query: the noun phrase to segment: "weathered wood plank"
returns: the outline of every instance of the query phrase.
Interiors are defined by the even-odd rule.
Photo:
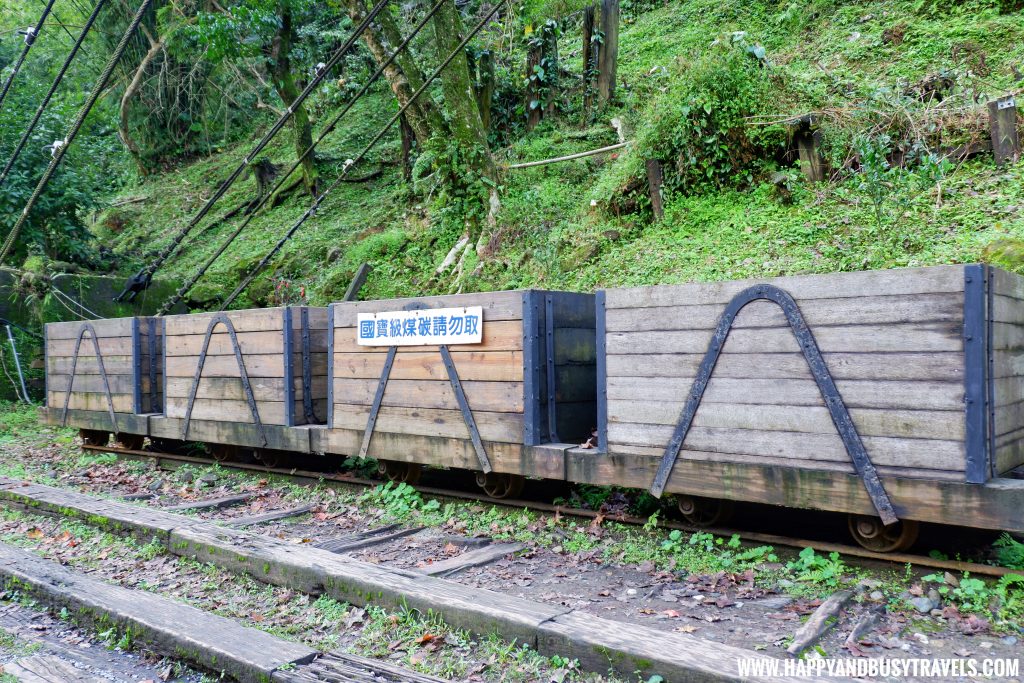
[[[991,275],[992,289],[995,294],[1020,300],[1024,300],[1024,277],[1000,268],[991,268]]]
[[[460,571],[473,567],[481,566],[524,550],[526,546],[520,543],[496,543],[465,552],[460,555],[427,565],[420,571],[429,576],[448,577]]]
[[[244,356],[243,360],[249,377],[273,377],[280,378],[284,376],[284,357],[280,354],[257,354]],[[235,356],[208,356],[205,361],[201,377],[239,377],[239,370]],[[166,377],[193,377],[199,361],[197,356],[176,356],[167,358],[165,373]],[[314,358],[313,365],[315,374],[325,374],[326,366],[325,361],[319,364]]]
[[[963,382],[859,380],[838,380],[836,384],[846,406],[850,408],[897,408],[938,410],[963,410],[964,391]],[[809,405],[823,406],[824,402],[816,382],[810,377],[802,379],[741,379],[718,376],[714,373],[702,398],[703,403],[755,404],[804,406]],[[692,386],[692,378],[672,377],[624,377],[614,376],[608,378],[607,389],[609,401],[679,402],[687,397]]]
[[[136,366],[136,360],[130,356],[103,356],[103,366],[107,376],[118,375],[132,375]],[[90,352],[83,351],[80,355],[75,370],[77,375],[99,375],[99,364],[94,355]],[[72,368],[72,358],[62,357],[60,358],[47,358],[47,372],[52,375],[69,375]]]
[[[247,401],[243,400],[211,399],[195,399],[191,417],[195,419],[225,422],[253,423],[253,417]],[[287,425],[289,415],[296,407],[279,401],[261,401],[256,404],[260,420],[263,424],[274,425]],[[187,399],[168,397],[164,401],[165,415],[171,418],[185,418],[187,410]]]
[[[880,354],[858,353],[822,353],[833,379],[886,380],[912,380],[963,381],[963,353],[898,353]],[[719,377],[767,379],[776,378],[812,378],[806,362],[801,353],[757,354],[740,354],[723,352],[712,376]],[[638,354],[634,348],[632,354],[612,355],[607,356],[608,377],[694,377],[704,353],[678,354]],[[1005,372],[1016,368],[997,361],[996,368]]]
[[[456,308],[466,306],[482,306],[484,323],[491,321],[522,319],[523,290],[492,292],[424,297],[337,303],[333,304],[335,327],[355,327],[358,313],[368,313],[407,310],[411,307],[426,308]]]
[[[165,511],[178,512],[188,510],[200,510],[219,509],[232,506],[246,502],[258,496],[256,492],[248,492],[239,494],[187,502],[163,508]]]
[[[412,535],[421,531],[422,527],[415,527],[401,528],[396,523],[382,527],[327,540],[316,544],[316,547],[334,553],[341,554],[368,547],[384,544],[397,539]]]
[[[799,302],[810,299],[823,299],[885,295],[896,296],[920,294],[962,292],[964,284],[963,266],[955,265],[799,276],[683,284],[608,290],[606,296],[606,309],[676,305],[681,301],[697,304],[726,304],[738,293],[753,285],[768,283],[786,290]]]
[[[280,331],[266,331],[264,332],[245,332],[235,335],[243,356],[258,354],[283,353],[284,347],[284,333]],[[166,352],[168,356],[199,356],[205,339],[204,335],[176,335],[167,337]],[[211,337],[207,352],[207,356],[226,355],[234,355],[234,349],[229,336],[221,327]],[[311,349],[325,353],[327,345],[327,330],[314,330],[309,333]],[[300,352],[302,340],[300,331],[292,330],[292,340],[293,348]]]
[[[112,429],[109,413],[106,409],[102,411],[92,411],[69,409],[67,415],[67,427],[101,430],[108,430]],[[119,412],[116,415],[119,433],[147,435],[148,431],[148,416]],[[41,407],[39,410],[41,422],[52,425],[60,425],[63,403],[62,401],[59,406]]]
[[[483,353],[469,352],[452,353],[452,359],[461,381],[490,381],[523,382],[523,352],[504,351]],[[396,380],[448,380],[447,371],[438,352],[407,351],[401,350],[397,353],[389,378]],[[334,378],[378,379],[383,369],[386,353],[369,353],[365,354],[334,354]]]
[[[881,326],[819,326],[812,331],[822,353],[958,352],[963,350],[962,324],[950,323],[921,323]],[[606,340],[608,354],[629,354],[639,348],[653,354],[674,353],[704,353],[712,336],[711,330],[677,330],[630,333],[618,332],[607,333]],[[723,348],[726,353],[797,353],[800,349],[793,332],[787,328],[738,329],[731,331]]]
[[[278,330],[282,330],[284,322],[284,308],[278,308],[255,309],[226,312],[234,327],[236,332],[256,332]],[[211,321],[216,313],[194,313],[193,314],[166,316],[164,320],[166,325],[165,332],[168,338],[180,335],[205,335]],[[221,325],[217,327],[218,331],[225,329]]]
[[[452,410],[400,407],[385,405],[379,411],[374,432],[382,432],[462,439],[470,439],[470,432],[459,409]],[[516,413],[499,413],[474,410],[473,416],[481,437],[485,441],[509,443],[521,443],[523,439],[523,415]],[[369,407],[335,403],[332,428],[359,430],[365,429],[369,413]]]
[[[109,406],[106,394],[102,393],[79,392],[77,389],[72,393],[68,405],[69,409],[107,413]],[[135,407],[133,394],[117,394],[111,393],[111,400],[115,413],[134,413]],[[50,405],[62,409],[67,395],[65,391],[52,391],[47,394],[47,400]]]
[[[458,404],[450,383],[446,380],[388,380],[382,405],[415,408],[458,409]],[[471,409],[495,412],[523,412],[523,388],[521,382],[490,382],[462,381],[462,386]],[[335,379],[334,388],[335,401],[340,404],[368,406],[372,404],[379,382],[375,379],[340,379]]]
[[[90,321],[100,337],[131,337],[134,318],[128,317],[124,318],[114,318]],[[83,321],[71,321],[67,322],[60,322],[46,323],[46,336],[48,340],[62,340],[69,339],[73,342],[78,336],[83,325]]]
[[[693,426],[714,427],[829,434],[836,432],[828,408],[811,406],[746,405],[725,404],[701,404],[693,420]],[[858,408],[849,411],[860,435],[959,440],[965,437],[965,422],[963,411],[891,410]],[[683,404],[666,402],[644,403],[618,401],[608,406],[610,440],[612,428],[619,434],[634,434],[638,437],[646,431],[652,435],[636,443],[667,443],[682,410]],[[615,438],[615,443],[630,443],[629,439]]]
[[[809,326],[815,329],[819,326],[842,325],[872,325],[961,321],[963,317],[963,298],[961,293],[942,293],[905,296],[876,296],[861,298],[810,299],[799,302],[800,310]],[[609,332],[714,329],[725,308],[720,304],[692,304],[677,302],[672,305],[646,308],[614,308],[607,311],[606,328]],[[776,304],[766,301],[755,301],[744,307],[735,320],[734,329],[783,327],[788,324],[782,311]]]
[[[197,399],[209,399],[246,400],[240,377],[211,377],[203,376],[200,381],[197,391]],[[285,397],[285,380],[279,377],[275,378],[257,377],[249,379],[255,401],[283,401]],[[167,381],[166,394],[167,398],[188,398],[193,379],[185,377],[170,377]],[[313,375],[312,380],[312,396],[319,398],[326,397],[327,379],[322,375]],[[302,381],[301,372],[292,380],[296,399],[301,400]]]
[[[100,393],[105,391],[103,377],[97,374],[76,373],[72,387],[75,392],[89,392]],[[133,375],[107,374],[107,383],[112,394],[124,394],[131,395],[135,389],[135,383]],[[48,378],[48,387],[51,392],[65,392],[71,384],[71,376],[66,374],[50,374]],[[149,377],[147,372],[140,377],[140,383],[143,392],[149,392]],[[157,383],[158,388],[162,386],[162,381],[158,376]]]
[[[683,457],[697,457],[714,458],[716,454],[747,455],[756,456],[752,461],[765,457],[785,458],[798,468],[805,461],[817,461],[850,464],[850,457],[837,433],[821,434],[744,429],[692,427],[685,440]],[[902,467],[963,472],[965,459],[963,442],[934,439],[916,439],[864,436],[862,440],[870,458],[876,466]],[[616,452],[661,457],[668,441],[651,444],[649,439],[626,441],[611,441]]]
[[[234,518],[225,522],[225,526],[236,528],[241,528],[265,523],[302,515],[306,514],[313,510],[315,506],[311,504],[307,504],[291,508],[273,511],[265,513]]]
[[[303,453],[310,453],[309,429],[298,429],[269,424],[264,424],[264,432],[267,438],[266,445],[261,441],[258,428],[253,424],[246,422],[229,422],[193,419],[190,424],[188,441],[235,445],[250,448],[266,447],[270,449]],[[149,421],[149,436],[178,440],[182,438],[183,419],[163,416],[150,416]]]
[[[131,337],[109,337],[101,336],[98,341],[101,354],[105,361],[108,356],[132,356],[134,352],[133,341]],[[55,359],[60,358],[70,358],[74,356],[74,352],[77,341],[76,339],[47,340],[47,354]],[[96,357],[91,337],[87,336],[81,343],[79,351],[79,359]]]
[[[521,351],[523,346],[523,335],[522,322],[518,320],[489,322],[483,325],[483,338],[481,344],[449,345],[449,351],[454,352],[464,351],[477,352],[504,351]],[[385,353],[388,345],[369,347],[357,345],[357,327],[335,327],[333,353]],[[437,352],[438,346],[413,347],[420,350]]]

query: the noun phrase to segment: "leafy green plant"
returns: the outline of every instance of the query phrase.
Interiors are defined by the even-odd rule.
[[[813,548],[807,547],[800,551],[797,559],[788,563],[787,567],[796,573],[796,579],[800,581],[823,585],[832,588],[837,587],[848,572],[848,568],[842,560],[838,552],[832,552],[826,557],[817,554]]]
[[[1004,533],[992,544],[996,554],[996,558],[1000,565],[1015,569],[1024,569],[1024,543],[1019,542],[1008,533]]]
[[[405,482],[388,482],[368,491],[359,500],[380,506],[390,518],[399,520],[408,518],[417,512],[430,512],[440,509],[440,504],[435,498],[426,502],[417,490]]]

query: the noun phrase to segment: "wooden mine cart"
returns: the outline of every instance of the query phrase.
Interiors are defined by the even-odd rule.
[[[275,308],[172,316],[164,318],[166,382],[165,416],[151,420],[151,435],[164,439],[205,442],[214,446],[214,455],[227,457],[238,448],[254,448],[266,459],[278,451],[309,452],[309,429],[286,429],[298,426],[307,428],[325,424],[327,409],[327,309],[295,306]]]
[[[900,519],[1024,531],[1024,481],[1001,478],[1024,461],[1024,279],[988,266],[968,265],[613,290],[598,294],[599,344],[606,352],[599,373],[602,392],[600,439],[603,456],[580,450],[570,455],[568,479],[678,493],[682,510],[694,522],[713,524],[723,521],[731,499],[854,513],[850,529],[865,546],[891,550],[910,545],[917,523],[894,524]]]
[[[163,385],[161,322],[154,318],[132,317],[89,321],[49,323],[45,326],[46,384],[47,406],[44,415],[48,423],[80,427],[85,443],[105,446],[112,433],[126,447],[139,448],[147,432],[147,415],[161,410]]]
[[[410,482],[417,477],[422,464],[477,470],[479,483],[493,496],[514,496],[524,476],[564,478],[564,450],[587,439],[596,425],[596,357],[593,295],[535,291],[510,291],[489,293],[334,304],[331,308],[331,406],[325,451],[342,455],[378,458],[383,474]],[[468,329],[478,334],[475,338],[463,334]]]

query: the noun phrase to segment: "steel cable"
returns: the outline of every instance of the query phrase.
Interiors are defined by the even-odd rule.
[[[116,67],[127,48],[130,40],[154,0],[143,0],[129,26],[124,33],[85,103],[79,111],[66,137],[59,146],[55,146],[52,159],[3,245],[0,255],[0,265],[9,254],[20,231],[27,220],[31,210],[40,197],[82,126],[87,116],[106,87]]]
[[[289,120],[294,112],[323,80],[331,70],[351,48],[381,10],[387,5],[390,0],[379,0],[364,19],[344,43],[317,72],[317,74],[248,154],[197,213],[174,237],[171,242],[157,256],[152,263],[131,279],[123,292],[115,300],[119,300],[132,290],[135,283],[143,289],[148,288],[153,275],[174,252],[189,233],[210,211],[216,203],[242,174]]]
[[[192,277],[182,285],[172,298],[167,301],[155,315],[163,316],[192,289],[195,284],[243,231],[298,167],[335,128],[340,121],[353,107],[416,36],[439,9],[446,0],[438,0],[412,31],[376,71],[340,112],[331,120],[318,137],[291,166],[288,171],[280,175],[274,187],[268,191],[239,227],[235,229],[227,239]]]
[[[29,27],[25,33],[25,45],[14,65],[13,70],[10,76],[5,82],[0,91],[0,110],[11,86],[41,30],[55,3],[55,0],[48,0],[38,21],[34,27]]]
[[[342,183],[350,168],[356,165],[366,154],[387,132],[420,95],[461,52],[472,38],[483,29],[495,12],[509,0],[503,0],[491,9],[413,94],[407,103],[403,106],[359,153],[356,157],[346,163],[342,172],[336,180],[314,200],[312,205],[291,227],[264,258],[260,261],[218,309],[223,312],[251,283],[256,276],[305,222],[314,215],[326,196]]]
[[[51,99],[69,68],[107,0],[99,0],[92,12],[50,87],[36,111],[35,115],[23,134],[2,172],[0,172],[0,187],[2,185],[26,145],[28,140],[42,116]]]

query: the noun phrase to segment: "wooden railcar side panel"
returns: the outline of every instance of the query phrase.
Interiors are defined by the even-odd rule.
[[[700,364],[726,305],[739,291],[763,282],[781,287],[795,297],[874,465],[894,475],[942,480],[964,480],[966,463],[965,370],[963,331],[964,309],[964,266],[944,267],[656,287],[606,291],[607,441],[611,452],[660,458],[678,422]],[[853,467],[794,334],[777,304],[756,300],[739,311],[715,367],[675,467],[687,459],[743,466],[761,464],[805,470],[853,472]]]
[[[990,272],[991,302],[991,329],[992,369],[991,386],[993,441],[993,475],[999,475],[1024,465],[1024,277],[993,267]]]

